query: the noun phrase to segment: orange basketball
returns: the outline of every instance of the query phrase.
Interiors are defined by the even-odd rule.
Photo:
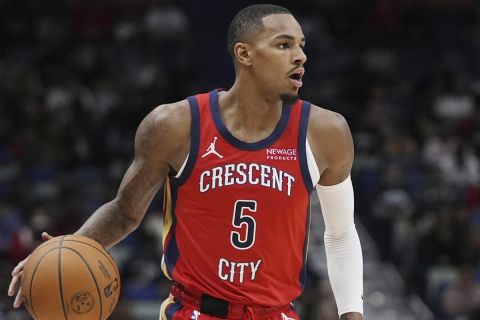
[[[25,265],[21,284],[24,303],[31,316],[37,320],[100,320],[107,319],[112,312],[119,298],[120,288],[120,279],[118,270],[114,261],[107,251],[97,242],[86,237],[74,235],[67,235],[54,238],[40,245],[32,254]]]

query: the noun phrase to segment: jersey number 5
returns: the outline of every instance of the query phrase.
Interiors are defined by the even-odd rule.
[[[256,222],[253,216],[246,214],[245,211],[256,212],[257,208],[257,202],[253,200],[237,200],[235,203],[233,215],[232,224],[235,229],[243,229],[243,235],[238,231],[232,231],[230,239],[232,245],[236,248],[240,250],[244,250],[248,249],[252,247],[255,241],[256,227]]]

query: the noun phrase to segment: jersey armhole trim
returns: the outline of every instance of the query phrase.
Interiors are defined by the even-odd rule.
[[[189,158],[189,154],[188,153],[180,169],[176,175],[175,174],[174,178],[178,179],[181,175],[183,171],[184,170]]]
[[[313,192],[314,186],[312,183],[312,179],[309,165],[308,161],[307,142],[307,134],[309,119],[310,115],[311,103],[304,101],[302,105],[299,128],[298,138],[299,158],[299,162],[301,171],[305,186],[309,193]]]
[[[178,186],[184,184],[190,175],[194,167],[196,160],[198,152],[199,147],[200,131],[200,119],[198,101],[195,95],[188,98],[191,116],[191,123],[190,146],[189,153],[186,158],[179,171],[172,179],[172,183]]]
[[[320,177],[320,173],[315,159],[309,143],[307,138],[306,141],[306,154],[308,166],[308,168],[312,181],[312,186],[314,187],[319,183]]]

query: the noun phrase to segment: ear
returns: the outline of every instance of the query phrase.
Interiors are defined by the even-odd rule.
[[[254,56],[251,46],[245,43],[240,43],[240,42],[235,44],[234,49],[234,53],[236,58],[238,62],[239,63],[243,65],[248,66],[252,65],[252,61]]]

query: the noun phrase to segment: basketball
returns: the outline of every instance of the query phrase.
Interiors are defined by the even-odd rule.
[[[37,247],[28,260],[24,268],[21,286],[25,306],[32,317],[37,320],[67,319],[72,320],[100,320],[107,319],[112,312],[118,300],[120,291],[120,279],[118,270],[114,261],[107,251],[97,242],[86,237],[74,235],[66,235],[51,239]]]

